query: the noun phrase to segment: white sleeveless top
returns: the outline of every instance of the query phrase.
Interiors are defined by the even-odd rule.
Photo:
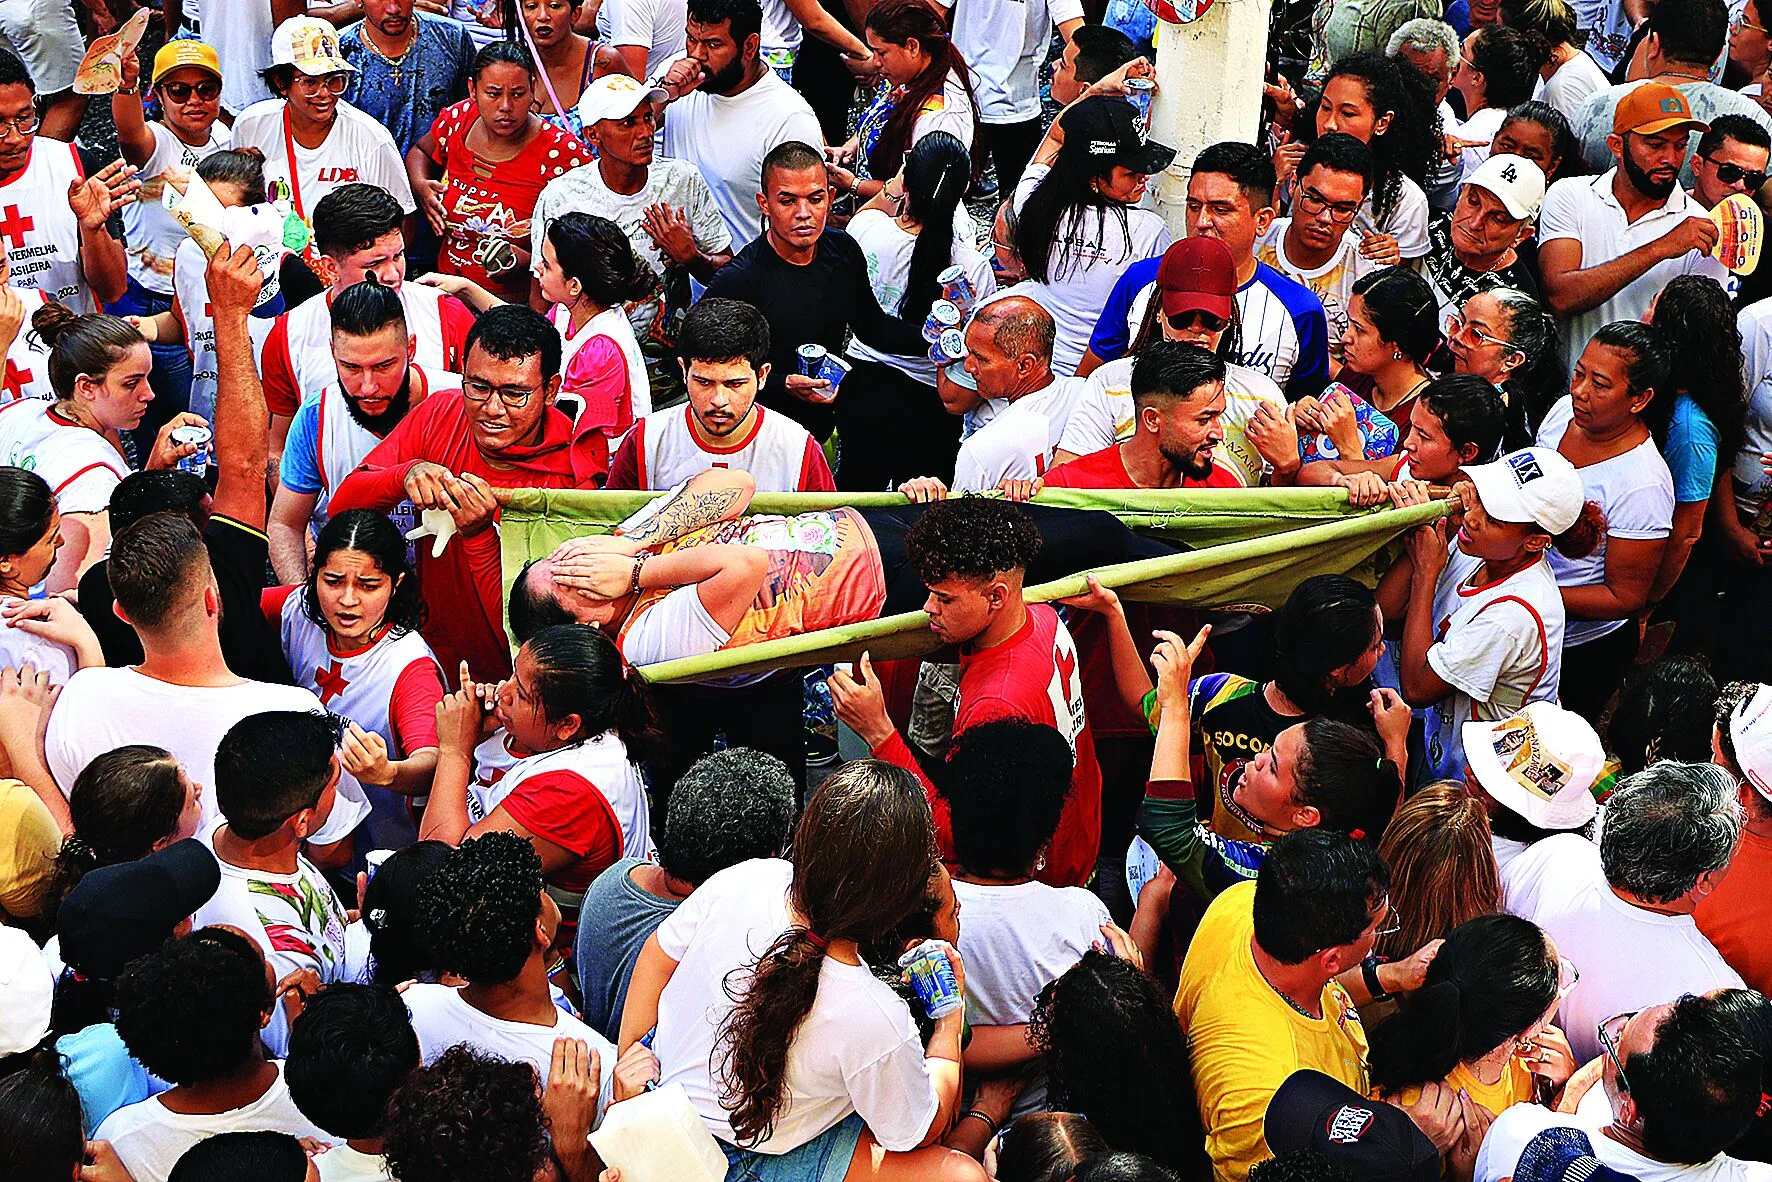
[[[490,785],[478,782],[469,786],[468,811],[471,823],[483,820],[527,778],[544,772],[563,771],[574,772],[592,785],[608,803],[622,832],[622,857],[652,858],[654,850],[650,835],[649,808],[645,787],[636,765],[630,761],[622,741],[612,732],[550,752],[534,755],[518,760]]]
[[[621,351],[625,363],[634,419],[638,420],[651,412],[650,381],[638,341],[631,322],[621,306],[612,307],[588,319],[575,335],[569,332],[570,312],[564,305],[554,305],[549,314],[551,322],[561,334],[563,344],[560,370],[563,375],[569,371],[572,362],[582,347],[595,337],[609,336]]]
[[[79,223],[68,202],[68,187],[84,174],[76,148],[70,143],[35,137],[26,167],[12,180],[0,186],[0,241],[4,242],[10,265],[10,286],[33,289],[81,314],[100,310],[81,272],[79,258]]]
[[[0,407],[0,465],[19,467],[35,472],[49,484],[62,513],[96,513],[106,510],[112,489],[131,471],[123,457],[107,439],[95,430],[70,422],[55,411],[55,402],[39,399],[23,399]]]
[[[401,759],[410,754],[401,749],[391,720],[391,698],[400,675],[417,662],[437,665],[435,655],[419,633],[387,634],[365,649],[341,655],[332,651],[323,628],[313,623],[301,610],[306,589],[296,588],[284,601],[280,618],[282,647],[297,683],[314,691],[328,710],[353,721],[364,730],[378,734],[388,746],[389,759]]]
[[[316,532],[329,518],[327,506],[333,492],[382,440],[359,423],[351,415],[340,386],[335,381],[319,394],[317,467],[321,478],[322,492],[317,502],[313,519]],[[414,364],[419,386],[412,394],[411,404],[415,406],[426,397],[442,391],[460,389],[460,380],[456,375],[438,372]],[[404,534],[417,527],[419,514],[410,501],[403,500],[386,514]]]
[[[31,329],[31,317],[46,302],[42,292],[28,288],[12,288],[24,307],[24,319],[6,355],[3,378],[0,382],[0,405],[21,399],[54,399],[54,392],[49,380],[48,362],[49,352]]]

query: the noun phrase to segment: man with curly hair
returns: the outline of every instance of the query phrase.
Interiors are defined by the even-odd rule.
[[[416,983],[403,993],[425,1063],[433,1063],[446,1049],[461,1044],[531,1066],[546,1080],[558,1040],[580,1040],[588,1047],[588,1073],[599,1082],[598,1114],[610,1101],[616,1057],[615,1048],[598,1033],[554,1004],[548,981],[549,954],[561,925],[561,910],[544,886],[541,860],[528,839],[509,832],[494,832],[462,841],[423,882],[418,899],[418,925],[433,949],[438,969],[466,980],[466,986]]]
[[[390,1100],[382,1142],[391,1173],[404,1182],[532,1182],[549,1160],[549,1139],[541,1095],[533,1069],[463,1045],[449,1048],[428,1065],[415,1070]]]
[[[98,1126],[97,1139],[109,1142],[134,1182],[166,1182],[184,1150],[209,1137],[231,1131],[275,1131],[329,1143],[332,1139],[303,1115],[291,1098],[281,1062],[268,1059],[259,1035],[276,1008],[265,960],[254,943],[233,929],[209,927],[171,941],[132,963],[116,983],[116,1029],[130,1053],[147,1071],[173,1085],[171,1090],[115,1111]]]
[[[974,725],[1001,718],[1018,718],[1055,727],[1070,744],[1075,756],[1070,793],[1043,863],[1036,866],[1035,878],[1053,886],[1081,886],[1094,866],[1101,836],[1101,775],[1085,711],[1076,645],[1054,606],[1024,602],[1023,587],[1027,571],[1042,549],[1042,536],[1024,507],[1000,500],[962,498],[932,505],[904,535],[908,565],[928,590],[923,607],[936,638],[959,649],[959,678],[953,733],[957,738]],[[914,756],[888,716],[880,684],[865,654],[853,675],[839,670],[829,681],[838,716],[867,743],[872,754],[923,775]],[[926,780],[942,843],[951,861],[952,837],[946,801]]]

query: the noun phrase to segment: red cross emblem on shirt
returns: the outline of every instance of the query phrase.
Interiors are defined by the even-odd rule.
[[[23,397],[24,387],[34,380],[34,374],[32,370],[20,367],[9,357],[5,363],[3,382],[0,383],[11,400]]]
[[[24,243],[24,235],[34,229],[34,219],[30,217],[20,217],[20,208],[16,205],[5,206],[4,220],[0,220],[0,234],[8,239],[13,250],[22,247]]]
[[[343,692],[351,683],[342,675],[342,663],[334,659],[327,669],[315,669],[315,682],[320,692],[319,696],[322,704],[326,704]]]

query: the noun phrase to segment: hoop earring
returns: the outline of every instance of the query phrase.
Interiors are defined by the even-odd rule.
[[[1393,360],[1399,361],[1403,359],[1403,354],[1398,350],[1393,351]]]

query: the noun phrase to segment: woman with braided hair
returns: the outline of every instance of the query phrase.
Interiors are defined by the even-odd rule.
[[[131,862],[197,833],[200,816],[201,787],[191,780],[175,757],[161,748],[144,745],[127,745],[99,755],[81,771],[70,790],[68,805],[74,827],[58,854],[45,919],[52,919],[56,908],[87,872],[101,867]]]
[[[704,882],[648,940],[635,967],[622,1017],[619,1044],[627,1049],[651,1032],[663,1083],[680,1082],[731,1162],[727,1178],[763,1181],[868,1178],[877,1182],[972,1182],[985,1176],[975,1161],[938,1145],[959,1118],[961,1010],[938,1017],[926,1051],[903,1001],[864,964],[858,950],[892,931],[923,904],[936,868],[934,826],[923,790],[908,772],[880,761],[854,761],[826,780],[808,803],[793,840],[793,861],[760,858],[723,870]],[[963,993],[964,971],[957,952],[944,945]]]

